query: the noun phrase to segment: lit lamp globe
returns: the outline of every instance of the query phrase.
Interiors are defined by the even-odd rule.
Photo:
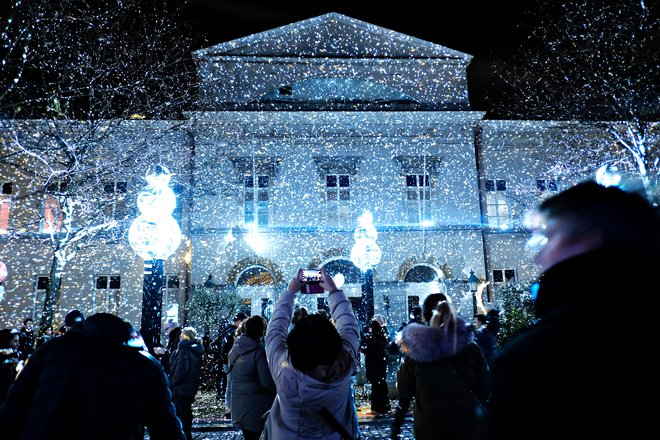
[[[363,272],[374,267],[381,261],[382,253],[380,246],[376,243],[372,241],[359,241],[353,246],[350,257],[352,262]]]
[[[171,217],[163,218],[155,221],[151,218],[141,216],[134,220],[130,227],[128,235],[129,244],[136,253],[141,257],[146,260],[160,259],[165,260],[176,251],[181,241],[181,233],[178,223]]]

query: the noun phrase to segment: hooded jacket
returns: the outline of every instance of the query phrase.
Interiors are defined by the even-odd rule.
[[[344,292],[340,290],[327,296],[329,307],[342,341],[342,349],[335,363],[324,371],[313,371],[311,375],[307,375],[294,368],[290,361],[286,341],[293,311],[295,293],[286,292],[281,295],[269,323],[266,335],[266,348],[269,367],[277,387],[277,395],[267,419],[264,432],[264,439],[278,440],[319,439],[340,440],[340,436],[320,414],[321,407],[325,407],[347,431],[358,439],[358,432],[356,414],[351,397],[351,376],[355,370],[359,344],[359,331],[357,319]],[[323,381],[313,377],[325,376]]]
[[[81,440],[143,440],[146,425],[151,439],[184,440],[185,436],[171,400],[167,377],[158,361],[145,351],[126,345],[131,337],[130,324],[111,314],[98,313],[77,325],[63,336],[52,339],[34,352],[10,389],[6,399],[0,409],[0,436],[3,440],[24,439],[52,439],[75,438]]]
[[[478,434],[481,402],[486,403],[490,391],[488,366],[479,348],[473,341],[474,335],[473,330],[462,318],[458,317],[455,337],[450,337],[436,328],[416,323],[410,324],[402,330],[398,343],[401,350],[406,355],[402,359],[398,374],[399,406],[396,411],[395,422],[399,427],[412,399],[415,398],[414,419],[414,432],[416,440],[459,439],[475,439]]]
[[[172,392],[175,397],[190,397],[194,398],[197,393],[201,378],[201,374],[202,356],[204,352],[203,344],[198,340],[183,339],[179,343],[178,348],[172,355],[169,375],[170,379]]]
[[[257,341],[246,335],[241,335],[235,339],[235,342],[229,354],[229,362],[232,377],[231,384],[232,390],[231,409],[232,421],[242,429],[254,432],[261,432],[264,426],[266,414],[272,405],[276,394],[276,387],[268,367],[264,346],[261,342]]]

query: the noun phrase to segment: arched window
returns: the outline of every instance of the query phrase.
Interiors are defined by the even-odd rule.
[[[262,266],[252,266],[245,269],[239,276],[237,282],[237,286],[246,286],[269,285],[275,284],[275,278],[273,274],[266,268]]]
[[[414,265],[406,274],[404,280],[406,282],[431,282],[437,280],[439,275],[436,269],[428,265]]]
[[[345,284],[358,284],[362,282],[362,273],[349,259],[337,259],[336,260],[332,260],[324,264],[323,267],[328,274],[334,278],[339,272],[343,275],[345,280]]]

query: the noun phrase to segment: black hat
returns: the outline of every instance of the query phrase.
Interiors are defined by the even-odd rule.
[[[79,323],[85,320],[84,314],[80,311],[74,309],[67,314],[64,322],[67,327],[72,327],[78,323]]]

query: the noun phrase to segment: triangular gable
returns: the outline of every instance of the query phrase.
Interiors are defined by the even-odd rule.
[[[337,13],[326,14],[202,49],[193,53],[195,57],[220,56],[227,55],[231,56],[337,58],[421,58],[450,59],[470,61],[472,56],[461,52],[371,24]]]

